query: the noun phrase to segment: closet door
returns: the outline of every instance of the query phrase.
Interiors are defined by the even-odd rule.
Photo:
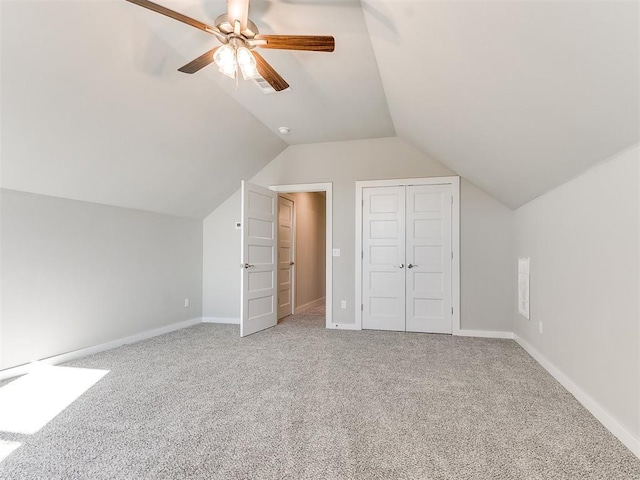
[[[452,295],[451,282],[452,260],[452,244],[451,221],[452,195],[451,185],[425,185],[421,186],[408,186],[406,193],[406,331],[437,333],[452,333]]]
[[[362,297],[362,328],[369,329],[405,331],[405,323],[405,186],[396,187],[376,187],[363,189],[363,222]]]

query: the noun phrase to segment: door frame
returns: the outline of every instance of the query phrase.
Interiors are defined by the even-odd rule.
[[[332,299],[332,265],[333,261],[332,252],[332,231],[333,227],[332,206],[333,203],[332,196],[333,183],[309,183],[307,184],[273,185],[268,188],[274,191],[283,194],[289,193],[326,192],[326,197],[325,220],[326,224],[325,257],[326,268],[325,283],[325,304],[326,328],[336,328],[332,321],[332,306],[333,308]]]
[[[363,189],[373,187],[407,186],[416,185],[451,185],[453,199],[451,224],[452,234],[452,248],[453,252],[452,265],[451,288],[453,313],[452,318],[452,335],[460,335],[461,326],[460,321],[460,176],[444,176],[442,177],[414,178],[379,180],[356,181],[356,215],[355,250],[356,254],[355,277],[355,305],[362,304],[362,259],[363,245],[362,240],[363,218],[362,214],[363,202]],[[356,308],[355,328],[362,331],[362,310]],[[362,252],[359,257],[356,252]]]

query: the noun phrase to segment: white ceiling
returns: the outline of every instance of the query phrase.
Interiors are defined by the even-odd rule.
[[[634,1],[457,1],[363,0],[367,22],[393,120],[398,135],[493,195],[511,208],[515,208],[575,176],[587,168],[639,142],[639,3]]]
[[[2,186],[6,188],[183,216],[202,217],[237,189],[241,178],[251,175],[288,146],[230,97],[201,76],[186,78],[172,68],[183,59],[149,30],[141,28],[122,2],[2,2]],[[242,132],[244,141],[229,131]]]
[[[213,64],[194,75],[204,76],[238,102],[279,136],[278,127],[287,126],[292,130],[285,139],[288,144],[310,143],[395,136],[394,130],[363,13],[359,0],[252,0],[250,14],[262,34],[283,34],[334,35],[338,48],[332,53],[261,50],[260,54],[270,63],[291,86],[291,90],[277,94],[266,95],[251,82],[240,81],[237,89],[234,81],[219,74]],[[186,63],[219,44],[215,37],[129,3],[126,8],[140,23],[160,37],[180,55]],[[226,0],[157,0],[167,7],[211,24],[218,15],[226,12]],[[179,63],[172,66],[176,69],[183,65]]]
[[[263,50],[263,55],[292,86],[292,91],[265,96],[255,85],[241,80],[238,88],[212,66],[190,76],[175,70],[216,45],[216,41],[205,33],[122,0],[5,0],[1,1],[2,187],[190,217],[203,217],[236,190],[241,179],[249,178],[289,145],[399,135],[514,208],[614,154],[638,143],[638,3],[633,1],[462,1],[340,0],[252,0],[251,16],[263,33],[335,35],[336,52],[321,53]],[[225,0],[156,0],[163,5],[208,23],[225,10]],[[276,129],[289,125],[292,134],[283,138]]]

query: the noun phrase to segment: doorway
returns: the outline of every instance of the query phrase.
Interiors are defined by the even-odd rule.
[[[296,192],[295,193],[279,194],[278,233],[278,321],[290,315],[306,312],[315,307],[323,307],[326,296],[326,231],[326,192]]]
[[[278,215],[278,296],[283,295],[278,300],[278,319],[283,318],[291,312],[296,313],[320,303],[324,304],[327,329],[332,326],[332,183],[317,183],[313,184],[281,185],[269,187],[279,194],[278,204],[283,206]],[[287,208],[291,208],[291,229],[286,228],[289,223]],[[280,242],[281,237],[287,238],[291,236],[291,245],[287,249],[287,240]],[[323,211],[317,212],[321,204]],[[323,224],[319,225],[319,216]],[[318,240],[322,236],[322,241]]]

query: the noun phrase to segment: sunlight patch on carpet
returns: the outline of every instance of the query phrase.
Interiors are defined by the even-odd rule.
[[[0,388],[0,431],[5,432],[25,434],[32,434],[38,431],[104,376],[109,370],[101,370],[43,365],[37,365],[30,373]]]
[[[8,441],[0,439],[0,462],[7,458],[10,454],[22,445],[22,443],[13,441]]]

